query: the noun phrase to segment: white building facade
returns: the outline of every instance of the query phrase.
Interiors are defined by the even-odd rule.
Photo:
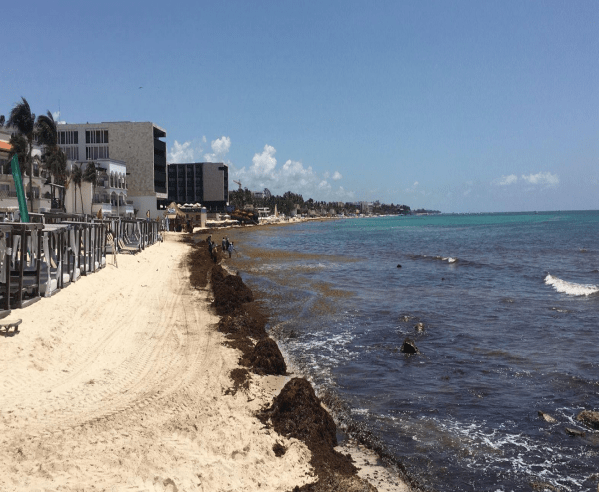
[[[153,219],[163,214],[158,210],[165,205],[167,200],[166,153],[165,130],[150,122],[105,122],[101,123],[69,124],[58,124],[59,145],[69,160],[82,162],[85,169],[85,162],[94,161],[107,176],[107,185],[102,185],[98,191],[94,190],[92,200],[96,200],[97,209],[109,203],[120,211],[121,206],[131,205],[139,216],[145,216],[148,210]],[[122,173],[123,165],[127,169]]]

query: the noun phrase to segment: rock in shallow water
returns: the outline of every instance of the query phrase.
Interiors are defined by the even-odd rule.
[[[577,429],[570,428],[566,427],[565,430],[567,434],[573,437],[584,437],[585,435],[585,433]]]
[[[555,418],[541,411],[538,411],[538,413],[539,417],[549,423],[556,423],[557,421]]]
[[[407,338],[406,338],[403,343],[401,347],[400,351],[407,354],[419,354],[420,352],[413,341],[411,339]]]
[[[591,428],[595,429],[599,429],[599,412],[586,410],[581,412],[577,415],[576,419]]]

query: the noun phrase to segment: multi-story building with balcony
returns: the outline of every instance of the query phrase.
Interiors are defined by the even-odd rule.
[[[112,215],[131,216],[135,213],[134,205],[127,195],[128,189],[126,164],[122,161],[111,159],[94,159],[97,172],[97,179],[92,187],[91,183],[82,182],[80,189],[72,183],[67,190],[65,198],[66,211],[78,213],[96,214],[101,210],[104,217]],[[88,162],[69,162],[70,172],[76,166],[80,166],[84,172]]]
[[[143,215],[149,210],[152,219],[160,215],[159,209],[167,204],[167,176],[166,155],[165,130],[150,122],[103,122],[103,123],[69,124],[58,124],[59,145],[70,161],[93,161],[97,163],[112,161],[116,166],[119,161],[126,165],[127,197],[133,207]],[[110,196],[112,201],[113,192],[119,201],[118,187],[112,187],[110,193],[102,196]]]
[[[0,128],[0,208],[18,210],[18,200],[9,158],[11,153],[10,137],[15,130],[8,127]],[[41,150],[35,143],[32,150],[33,168],[33,178],[32,182],[33,198],[33,211],[36,212],[58,207],[58,201],[53,203],[49,183],[49,173],[41,166]],[[27,207],[30,212],[29,170],[25,163],[20,163],[21,169],[23,169],[22,177],[25,193],[27,200]]]
[[[222,163],[168,163],[168,201],[180,204],[191,203],[199,203],[210,211],[224,211],[228,203],[228,166]]]

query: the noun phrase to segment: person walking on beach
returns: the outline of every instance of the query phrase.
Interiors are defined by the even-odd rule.
[[[227,250],[227,242],[225,237],[222,238],[222,244],[221,242],[222,248],[222,250],[223,252]]]
[[[211,242],[211,248],[210,252],[214,263],[217,263],[217,256],[218,258],[217,252],[218,246],[213,242]]]
[[[233,257],[232,256],[232,252],[234,251],[234,247],[233,242],[230,242],[228,247],[227,250],[229,254],[229,258]]]
[[[227,252],[230,244],[230,242],[228,237],[227,235],[225,242],[225,246],[226,246],[225,250],[227,250]]]

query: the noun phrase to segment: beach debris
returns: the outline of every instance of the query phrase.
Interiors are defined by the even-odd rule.
[[[175,483],[171,478],[167,478],[163,480],[161,477],[156,476],[154,479],[154,486],[159,485],[160,489],[165,491],[166,492],[178,492],[178,489]]]
[[[333,450],[337,444],[336,425],[331,416],[323,407],[312,386],[305,378],[292,378],[274,399],[272,405],[259,414],[259,418],[265,423],[269,419],[275,431],[280,435],[291,438],[295,438],[305,443],[313,454],[311,463],[317,470],[325,465],[324,460],[326,459],[328,465],[339,469],[347,474],[352,474],[357,470],[348,457]]]
[[[281,444],[281,443],[277,441],[273,446],[273,451],[276,457],[280,457],[284,455],[286,451],[286,447]]]
[[[416,346],[413,340],[406,338],[403,343],[401,347],[400,351],[407,354],[420,354],[419,350]]]
[[[250,375],[246,369],[242,368],[235,368],[230,372],[230,377],[233,382],[233,387],[229,388],[225,391],[225,395],[235,395],[240,388],[246,391],[249,389],[249,385]]]
[[[576,419],[589,427],[599,430],[599,412],[597,411],[584,410],[577,415]]]
[[[548,490],[554,492],[561,492],[561,489],[547,482],[543,482],[540,481],[536,482],[531,482],[530,485],[533,490],[538,491],[544,492]]]
[[[218,265],[213,268],[211,277],[215,300],[214,303],[218,314],[222,315],[232,313],[240,304],[253,301],[253,295],[251,290],[247,287],[239,276],[235,275],[227,275],[221,266]]]
[[[253,352],[249,355],[249,360],[255,373],[262,375],[286,375],[286,364],[284,359],[276,342],[272,338],[268,337],[259,341],[254,348]]]
[[[269,420],[275,431],[281,435],[302,441],[310,450],[312,455],[310,462],[318,477],[318,481],[301,487],[295,487],[292,492],[376,492],[377,489],[366,481],[357,476],[357,469],[354,465],[351,457],[334,450],[337,444],[336,425],[330,415],[321,404],[310,383],[305,378],[293,378],[287,383],[273,402],[272,406],[264,410],[257,416],[266,424]]]
[[[581,431],[580,430],[567,427],[566,426],[565,430],[567,434],[573,437],[583,437],[585,436],[585,432]]]
[[[420,322],[414,326],[415,331],[421,333],[425,331],[425,327],[424,323]]]
[[[549,423],[556,423],[557,421],[556,419],[548,414],[541,411],[538,411],[538,416],[544,420]]]
[[[279,394],[274,399],[272,405],[261,413],[262,419],[270,419],[274,429],[280,434],[287,437],[293,437],[306,443],[309,448],[330,447],[337,446],[336,426],[332,418],[322,406],[311,385],[305,378],[296,377],[287,382]]]

